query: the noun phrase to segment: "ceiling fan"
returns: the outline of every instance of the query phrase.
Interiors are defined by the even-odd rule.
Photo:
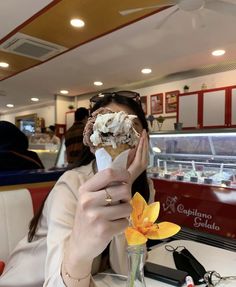
[[[168,19],[176,13],[180,11],[189,12],[187,13],[192,13],[192,27],[195,28],[197,27],[197,23],[198,19],[201,15],[200,16],[199,11],[202,9],[206,9],[214,11],[218,13],[225,14],[236,17],[236,2],[235,4],[227,2],[223,0],[169,0],[171,1],[166,0],[164,4],[160,4],[149,6],[130,9],[124,10],[118,12],[123,16],[130,15],[130,14],[146,10],[149,10],[173,5],[177,7],[173,10],[163,19],[158,23],[157,28],[157,29],[161,27]],[[205,25],[200,25],[203,26]]]

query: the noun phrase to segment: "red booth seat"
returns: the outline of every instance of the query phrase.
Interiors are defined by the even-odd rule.
[[[29,223],[33,216],[38,210],[46,197],[53,187],[56,181],[54,179],[53,181],[49,181],[38,183],[20,184],[16,185],[0,186],[0,235],[0,276],[3,271],[6,261],[10,253],[15,247],[18,242],[27,234],[28,230]]]
[[[15,247],[18,242],[27,234],[29,222],[33,215],[33,208],[32,201],[30,193],[27,189],[18,189],[20,190],[4,191],[0,191],[0,232],[0,261],[5,262],[8,257],[10,253]],[[4,263],[0,263],[0,268],[3,269],[4,267]]]

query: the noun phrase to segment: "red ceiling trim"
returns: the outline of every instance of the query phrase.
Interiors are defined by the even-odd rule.
[[[8,34],[0,40],[0,44],[1,44],[11,37],[24,27],[34,20],[38,17],[46,12],[57,4],[63,0],[53,0],[53,1],[36,13],[35,14],[20,25],[18,26]]]
[[[121,25],[117,27],[92,38],[85,41],[73,47],[66,50],[61,53],[54,56],[42,62],[36,64],[25,69],[10,75],[2,79],[0,79],[0,82],[7,79],[12,77],[18,74],[28,70],[34,67],[38,66],[51,60],[59,56],[83,45],[102,37],[120,29],[121,29],[129,25],[139,21],[153,15],[169,8],[173,6],[174,5],[169,5],[147,14],[136,19]],[[41,13],[41,11],[48,7],[48,6],[52,7],[53,5],[50,6],[51,3],[43,9],[28,20],[25,23],[18,27],[13,31],[15,31],[14,33],[12,32],[9,34],[7,35],[11,35],[8,38],[14,34],[20,29],[31,21],[36,18],[43,13],[45,12],[47,11],[45,11]],[[63,0],[54,0],[53,4],[55,5],[54,2],[59,2]],[[0,39],[0,43],[1,45],[1,41]],[[6,40],[5,38],[4,42]],[[50,8],[46,9],[47,10]]]

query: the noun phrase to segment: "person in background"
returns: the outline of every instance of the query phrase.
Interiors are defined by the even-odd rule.
[[[34,169],[43,169],[44,167],[39,157],[36,152],[30,151],[28,150],[29,144],[27,136],[19,129],[15,125],[10,122],[6,121],[0,121],[0,171],[6,171]]]
[[[81,158],[82,157],[83,143],[83,131],[89,115],[89,111],[88,109],[84,107],[79,107],[75,112],[73,125],[66,131],[65,136],[66,155],[68,164],[72,166],[76,164]]]
[[[60,145],[61,141],[59,137],[57,135],[56,137],[55,131],[55,127],[54,125],[50,125],[47,129],[46,127],[46,133],[48,134],[49,138],[48,142],[56,145]]]
[[[105,169],[98,172],[95,156],[88,146],[83,147],[83,156],[77,168],[65,172],[57,182],[39,211],[31,221],[28,236],[21,240],[11,255],[0,278],[0,287],[91,287],[97,286],[91,275],[110,267],[116,272],[124,274],[127,270],[126,253],[127,244],[123,232],[129,224],[128,218],[132,210],[129,202],[133,194],[139,191],[146,200],[152,202],[154,198],[154,191],[147,177],[146,170],[148,162],[148,149],[147,122],[136,93],[128,92],[123,96],[117,92],[109,94],[97,101],[92,110],[93,111],[105,106],[115,112],[123,110],[129,114],[138,115],[134,122],[134,127],[140,135],[140,139],[136,148],[130,150],[127,168],[123,169]],[[107,192],[113,203],[107,204]]]

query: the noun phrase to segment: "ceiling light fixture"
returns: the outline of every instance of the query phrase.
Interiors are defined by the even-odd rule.
[[[13,108],[15,106],[12,104],[7,104],[6,106],[9,108]]]
[[[70,92],[67,90],[60,90],[60,93],[64,95],[68,94]]]
[[[94,84],[96,86],[102,86],[104,84],[100,81],[95,81]]]
[[[145,68],[140,71],[144,74],[148,74],[152,72],[153,71],[149,68]]]
[[[39,100],[38,98],[31,98],[31,101],[36,102],[40,101]]]
[[[9,64],[5,62],[0,62],[0,67],[3,68],[8,68],[9,66]]]
[[[212,53],[213,56],[221,56],[225,54],[225,50],[221,49],[217,49],[219,50],[214,50]]]
[[[78,19],[74,18],[76,19],[72,19],[71,18],[70,23],[73,27],[80,28],[84,27],[85,26],[85,22],[83,20],[79,19]]]

